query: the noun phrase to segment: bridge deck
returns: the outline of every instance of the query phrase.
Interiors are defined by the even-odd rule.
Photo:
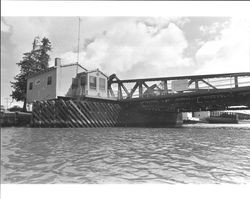
[[[250,77],[250,72],[244,72],[240,73],[229,73],[217,74],[199,75],[187,76],[183,76],[165,77],[147,78],[130,79],[122,80],[117,79],[112,81],[112,83],[126,83],[142,81],[156,81],[173,80],[189,79],[196,80],[203,79],[210,78],[208,79],[218,78],[235,77],[242,77],[246,76]]]
[[[246,87],[235,88],[229,89],[225,89],[207,90],[205,89],[194,92],[185,92],[173,93],[161,94],[153,96],[149,96],[130,98],[126,98],[120,100],[122,101],[146,101],[155,100],[166,99],[177,98],[181,98],[186,97],[186,98],[206,96],[218,95],[227,94],[239,93],[248,92],[246,93],[250,92],[250,86],[246,86]]]

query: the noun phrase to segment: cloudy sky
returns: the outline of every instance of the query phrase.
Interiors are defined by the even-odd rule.
[[[249,48],[250,25],[248,20],[243,18],[219,17],[173,17],[169,18],[153,17],[81,17],[80,48],[80,62],[85,68],[89,69],[98,68],[108,75],[115,73],[122,79],[129,78],[188,75],[224,73],[231,72],[250,72],[249,55],[250,57]],[[1,104],[5,104],[4,98],[9,97],[11,91],[10,82],[19,71],[16,63],[22,59],[22,54],[31,50],[33,40],[35,36],[48,37],[52,44],[53,50],[51,53],[51,67],[55,57],[61,57],[64,64],[76,62],[77,58],[77,47],[78,17],[1,17]]]

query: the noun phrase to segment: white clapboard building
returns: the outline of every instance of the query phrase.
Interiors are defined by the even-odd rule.
[[[107,84],[108,76],[106,75],[98,69],[89,71],[77,63],[64,65],[61,64],[61,59],[57,58],[55,60],[55,66],[51,67],[46,70],[33,75],[27,78],[27,102],[30,103],[37,101],[53,99],[60,97],[67,97],[76,98],[82,96],[102,98],[107,98],[108,94],[107,88]]]

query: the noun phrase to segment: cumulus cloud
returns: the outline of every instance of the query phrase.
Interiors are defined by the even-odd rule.
[[[240,19],[232,19],[230,26],[221,30],[220,35],[213,40],[205,42],[197,52],[195,57],[198,65],[200,69],[196,72],[200,74],[215,73],[241,72],[246,72],[250,70],[249,59],[249,21]],[[218,27],[218,23],[216,26]]]
[[[209,35],[208,34],[210,35],[219,34],[217,33],[223,29],[227,28],[228,24],[229,26],[229,21],[225,21],[224,23],[218,22],[211,23],[213,24],[209,26],[203,25],[199,27],[201,28],[199,28],[201,32],[205,35]]]
[[[109,74],[116,73],[121,77],[135,77],[166,76],[169,68],[178,67],[188,67],[192,65],[192,59],[183,56],[183,53],[188,44],[182,30],[174,23],[168,20],[148,18],[144,19],[125,21],[118,23],[102,34],[100,34],[90,41],[80,53],[80,63],[89,68],[94,68],[98,67]],[[66,52],[61,56],[67,63],[76,59],[76,52]]]

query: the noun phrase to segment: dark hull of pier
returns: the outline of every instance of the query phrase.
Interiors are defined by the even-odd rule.
[[[5,112],[0,114],[0,126],[3,127],[20,127],[29,126],[31,121],[31,117],[32,117],[31,113],[17,112]]]
[[[79,100],[71,99],[58,99],[43,101],[38,101],[33,104],[32,123],[32,127],[70,127],[74,128],[93,127],[174,127],[182,125],[182,118],[181,114],[173,112],[169,112],[157,110],[144,110],[141,106],[134,104],[130,104],[122,102],[110,100],[99,99],[89,98]]]

